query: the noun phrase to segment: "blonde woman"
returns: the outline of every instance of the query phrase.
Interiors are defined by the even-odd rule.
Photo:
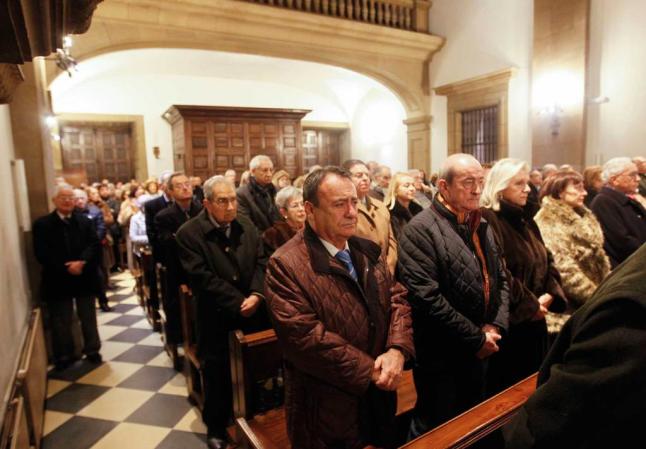
[[[548,337],[546,317],[549,308],[559,312],[565,311],[566,301],[559,275],[553,264],[551,255],[544,245],[540,232],[532,217],[532,211],[527,206],[529,187],[529,167],[525,162],[514,159],[502,159],[493,166],[488,174],[481,198],[482,214],[492,229],[497,242],[505,258],[511,295],[509,309],[510,323],[509,332],[501,346],[500,352],[492,357],[490,364],[490,393],[501,391],[538,370],[548,350]]]
[[[389,188],[384,198],[384,202],[389,210],[392,229],[397,241],[404,227],[415,215],[423,210],[422,206],[415,201],[415,195],[416,191],[414,178],[407,173],[400,172],[395,174],[391,180]]]

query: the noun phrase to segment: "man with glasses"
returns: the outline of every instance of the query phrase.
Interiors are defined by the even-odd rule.
[[[203,370],[205,401],[202,416],[208,430],[208,444],[210,448],[221,449],[227,447],[226,428],[232,416],[232,389],[229,365],[228,334],[231,330],[240,329],[245,333],[267,328],[268,322],[262,303],[262,295],[266,262],[262,241],[254,225],[246,217],[239,215],[235,189],[232,183],[222,176],[215,176],[204,182],[204,210],[187,222],[177,231],[176,238],[181,262],[185,271],[196,302],[197,330],[198,339],[197,350]]]
[[[413,372],[418,397],[408,437],[414,438],[481,402],[485,396],[487,358],[498,350],[498,343],[508,326],[509,286],[504,273],[502,255],[486,222],[480,216],[479,203],[484,183],[484,170],[476,159],[466,154],[455,154],[448,158],[442,168],[438,182],[439,192],[434,198],[431,206],[416,215],[403,230],[399,242],[399,272],[401,281],[409,291],[408,299],[413,311],[413,324],[417,364]]]
[[[73,188],[67,184],[60,184],[56,188],[53,200],[56,210],[36,220],[33,227],[34,252],[38,261],[42,266],[41,294],[49,312],[55,365],[57,370],[62,370],[74,361],[73,315],[75,310],[81,324],[83,339],[83,352],[91,363],[101,363],[102,359],[99,352],[101,345],[97,327],[94,299],[99,282],[98,275],[98,258],[100,245],[96,230],[90,218],[83,214],[74,212],[75,202]]]
[[[604,233],[604,248],[614,268],[626,259],[646,241],[646,209],[633,197],[637,192],[640,179],[637,167],[628,157],[620,157],[611,159],[603,165],[602,180],[605,185],[591,203],[591,208],[599,220]]]
[[[162,210],[154,217],[159,247],[159,262],[166,267],[167,271],[166,281],[167,285],[166,294],[163,298],[163,307],[167,317],[166,330],[167,344],[174,345],[181,343],[181,323],[178,293],[180,284],[187,283],[186,274],[182,268],[179,259],[177,244],[175,239],[177,231],[184,223],[198,214],[203,206],[193,200],[193,185],[187,176],[177,171],[171,175],[167,183],[166,193],[173,199],[171,205]]]

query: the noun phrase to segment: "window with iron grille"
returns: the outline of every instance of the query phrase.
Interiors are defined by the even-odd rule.
[[[497,157],[498,141],[498,105],[492,105],[487,107],[469,110],[461,112],[461,140],[462,152],[473,155],[480,163],[487,163],[495,161]]]

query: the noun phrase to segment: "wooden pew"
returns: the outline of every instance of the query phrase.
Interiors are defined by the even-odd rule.
[[[535,374],[467,411],[403,446],[401,449],[457,449],[469,447],[495,431],[511,420],[516,413],[536,389],[536,382],[537,374]]]
[[[195,305],[191,290],[184,283],[180,287],[180,302],[181,324],[183,340],[184,360],[184,372],[187,379],[187,388],[189,400],[201,410],[203,409],[204,401],[204,387],[200,362],[197,356],[197,343],[195,325]]]
[[[289,449],[283,403],[283,365],[282,354],[274,330],[268,330],[244,336],[240,330],[230,333],[230,354],[233,391],[233,403],[236,426],[234,439],[245,449]],[[402,418],[407,432],[409,419],[408,414],[415,406],[416,394],[411,371],[405,371],[397,391],[398,401],[397,416]],[[270,396],[268,400],[263,395]]]
[[[144,297],[144,307],[146,314],[146,316],[154,331],[159,332],[161,328],[159,312],[159,302],[155,266],[154,260],[150,248],[145,248],[142,252],[143,289]]]
[[[182,367],[181,359],[178,353],[178,345],[175,343],[169,342],[168,333],[168,322],[166,314],[166,309],[164,305],[169,293],[169,286],[167,280],[167,268],[158,262],[156,265],[156,275],[158,296],[161,307],[159,307],[158,311],[160,319],[161,332],[165,350],[171,359],[174,367],[176,371],[181,371]]]

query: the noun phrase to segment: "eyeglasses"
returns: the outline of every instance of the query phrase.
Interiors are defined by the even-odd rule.
[[[481,189],[485,186],[485,182],[484,178],[477,179],[471,178],[469,178],[459,183],[461,186],[468,190],[473,190],[476,186]]]
[[[619,176],[626,176],[630,178],[639,178],[640,176],[638,172],[632,172],[628,173],[623,173]]]
[[[173,188],[186,187],[192,187],[192,183],[189,181],[185,181],[187,182],[179,183],[173,183]]]
[[[215,200],[211,201],[212,203],[219,207],[226,207],[230,204],[234,205],[237,201],[237,197],[231,197],[229,198],[216,198]]]

